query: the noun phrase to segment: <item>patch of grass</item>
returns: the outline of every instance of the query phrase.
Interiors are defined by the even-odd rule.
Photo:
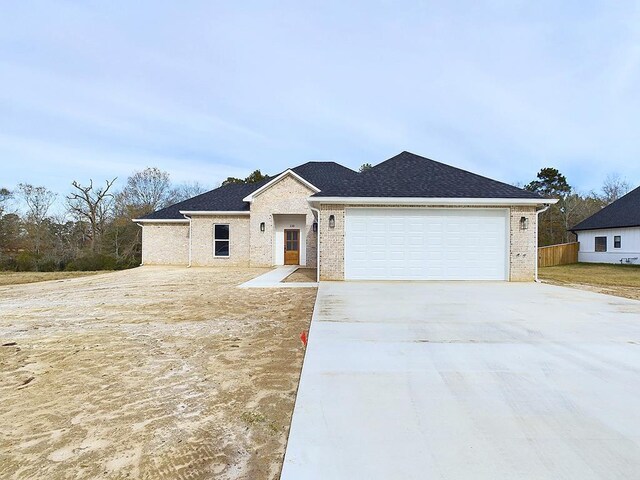
[[[579,263],[575,264],[540,268],[539,275],[541,279],[554,281],[564,283],[575,283],[606,286],[631,286],[640,287],[640,265],[624,265],[608,264]]]
[[[576,264],[539,268],[539,278],[545,282],[562,285],[584,287],[604,293],[629,298],[640,299],[640,265],[624,265],[608,264],[578,263]]]
[[[273,422],[269,422],[266,417],[262,414],[258,412],[243,412],[241,416],[241,420],[248,425],[254,427],[259,426],[263,426],[271,436],[279,433],[283,429],[277,425]]]
[[[103,273],[107,273],[107,271],[74,271],[52,272],[8,272],[0,271],[0,286],[14,285],[47,281],[54,280],[60,280],[93,275]]]
[[[241,420],[245,423],[249,425],[254,425],[263,423],[266,421],[266,417],[262,414],[258,412],[243,412],[241,416]]]

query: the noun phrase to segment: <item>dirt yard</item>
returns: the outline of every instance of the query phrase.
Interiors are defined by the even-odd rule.
[[[317,270],[314,268],[299,268],[290,275],[284,279],[284,282],[304,283],[307,282],[317,282]]]
[[[0,271],[0,286],[22,284],[46,281],[67,279],[94,275],[105,272],[84,271],[62,272],[10,272]]]
[[[577,288],[628,298],[640,300],[640,266],[631,265],[577,263],[569,265],[539,268],[539,278],[545,282],[549,283]]]
[[[308,329],[316,293],[315,288],[242,290],[234,287],[266,270],[199,269],[143,267],[138,269],[60,281],[0,287],[0,453],[0,478],[22,479],[137,478],[152,479],[275,479],[279,474],[303,356],[299,333]]]

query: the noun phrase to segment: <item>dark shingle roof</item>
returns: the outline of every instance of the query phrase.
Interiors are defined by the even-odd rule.
[[[185,219],[179,211],[249,211],[249,204],[242,200],[256,190],[274,179],[277,175],[259,182],[251,184],[229,184],[159,210],[140,218],[146,220]],[[322,190],[335,181],[343,181],[358,175],[356,172],[334,162],[309,162],[291,169],[307,181]]]
[[[631,227],[640,226],[640,187],[638,187],[596,213],[579,223],[570,230],[574,231],[610,228]]]
[[[543,199],[537,194],[463,170],[405,151],[373,167],[347,182],[335,183],[314,196],[319,197],[397,197],[454,198],[504,198]]]
[[[156,211],[141,218],[146,220],[159,219],[186,219],[183,215],[178,212],[183,211],[249,211],[249,205],[241,200],[260,186],[269,180],[253,184],[229,184],[191,198]]]
[[[359,176],[358,173],[335,162],[309,162],[291,169],[297,174],[321,190],[328,188],[337,182],[350,181]]]
[[[362,173],[358,173],[334,162],[309,162],[290,169],[322,191],[313,196],[360,197],[397,197],[454,198],[473,198],[544,199],[537,194],[463,170],[440,163],[406,151],[389,159]],[[244,198],[279,175],[252,184],[232,184],[221,187],[141,217],[148,220],[185,219],[179,211],[249,211],[249,204],[243,201]]]

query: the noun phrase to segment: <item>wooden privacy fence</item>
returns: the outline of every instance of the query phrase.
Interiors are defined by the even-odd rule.
[[[548,246],[538,248],[538,267],[544,267],[569,264],[578,262],[578,258],[579,242],[568,243]]]

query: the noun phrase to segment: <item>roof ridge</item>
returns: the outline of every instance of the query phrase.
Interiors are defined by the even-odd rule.
[[[403,157],[410,156],[410,158],[415,158],[429,162],[447,170],[453,170],[466,175],[472,175],[478,178],[489,181],[523,191],[528,191],[524,189],[499,180],[494,179],[462,168],[451,165],[411,152],[405,150],[400,153],[384,161],[368,170],[370,172],[374,170],[379,166],[392,160],[398,159],[398,157]]]
[[[453,166],[405,150],[359,174],[348,182],[337,182],[317,196],[360,196],[369,197],[373,196],[384,197],[433,197],[470,198],[474,197],[519,198],[538,199],[542,202],[544,198],[537,193],[528,191],[505,182]]]

